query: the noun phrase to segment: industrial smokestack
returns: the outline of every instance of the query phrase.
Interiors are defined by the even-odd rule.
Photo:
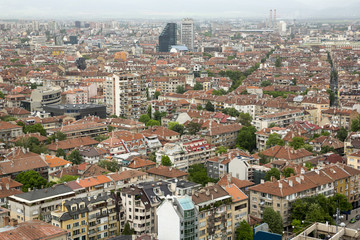
[[[270,14],[269,23],[269,27],[272,28],[272,10],[270,10]]]
[[[274,25],[276,28],[276,9],[274,9]]]

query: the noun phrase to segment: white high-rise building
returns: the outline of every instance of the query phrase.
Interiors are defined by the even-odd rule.
[[[287,30],[287,26],[286,22],[282,21],[280,21],[278,25],[279,25],[279,32],[281,33],[285,33]]]
[[[105,96],[107,111],[110,114],[114,114],[125,117],[129,119],[137,119],[146,112],[146,86],[145,81],[142,77],[137,74],[114,74],[111,76],[107,77],[105,85]]]
[[[189,19],[187,18],[182,20],[181,27],[180,38],[181,44],[185,45],[189,50],[189,51],[193,51],[194,49],[194,23],[192,19]]]

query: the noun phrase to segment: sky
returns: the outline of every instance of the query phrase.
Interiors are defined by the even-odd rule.
[[[258,18],[263,19],[268,18],[270,9],[277,9],[277,18],[291,19],[312,18],[355,18],[360,16],[360,0],[175,0],[67,0],[0,0],[0,19],[36,19],[40,18],[47,19],[97,19],[101,18],[108,19],[137,18],[180,18],[184,17],[203,18]]]

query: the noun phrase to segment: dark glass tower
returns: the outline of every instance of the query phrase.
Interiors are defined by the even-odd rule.
[[[171,48],[172,45],[176,45],[177,41],[177,24],[175,23],[167,23],[167,24],[160,35],[159,38],[158,52],[169,52]]]

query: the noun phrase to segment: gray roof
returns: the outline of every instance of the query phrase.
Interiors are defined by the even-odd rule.
[[[61,104],[57,105],[49,105],[45,107],[48,109],[81,109],[89,109],[99,107],[105,107],[105,105],[95,104]]]
[[[171,196],[173,195],[169,188],[170,183],[169,183],[162,181],[158,181],[156,182],[148,182],[140,183],[138,184],[140,188],[142,188],[146,195],[149,200],[150,200],[151,204],[153,204],[160,203],[161,201],[160,197],[156,194],[154,190],[155,188],[159,188],[160,190],[163,194],[162,196]]]
[[[32,191],[9,197],[11,198],[20,199],[32,202],[46,198],[51,198],[60,195],[65,195],[74,193],[72,189],[70,187],[66,186],[63,184],[58,184],[60,185],[55,185],[51,187],[43,189],[36,189]]]
[[[200,184],[184,180],[181,180],[173,178],[174,179],[167,179],[164,181],[171,183],[176,183],[176,187],[182,189],[190,188],[199,187],[202,185]]]

